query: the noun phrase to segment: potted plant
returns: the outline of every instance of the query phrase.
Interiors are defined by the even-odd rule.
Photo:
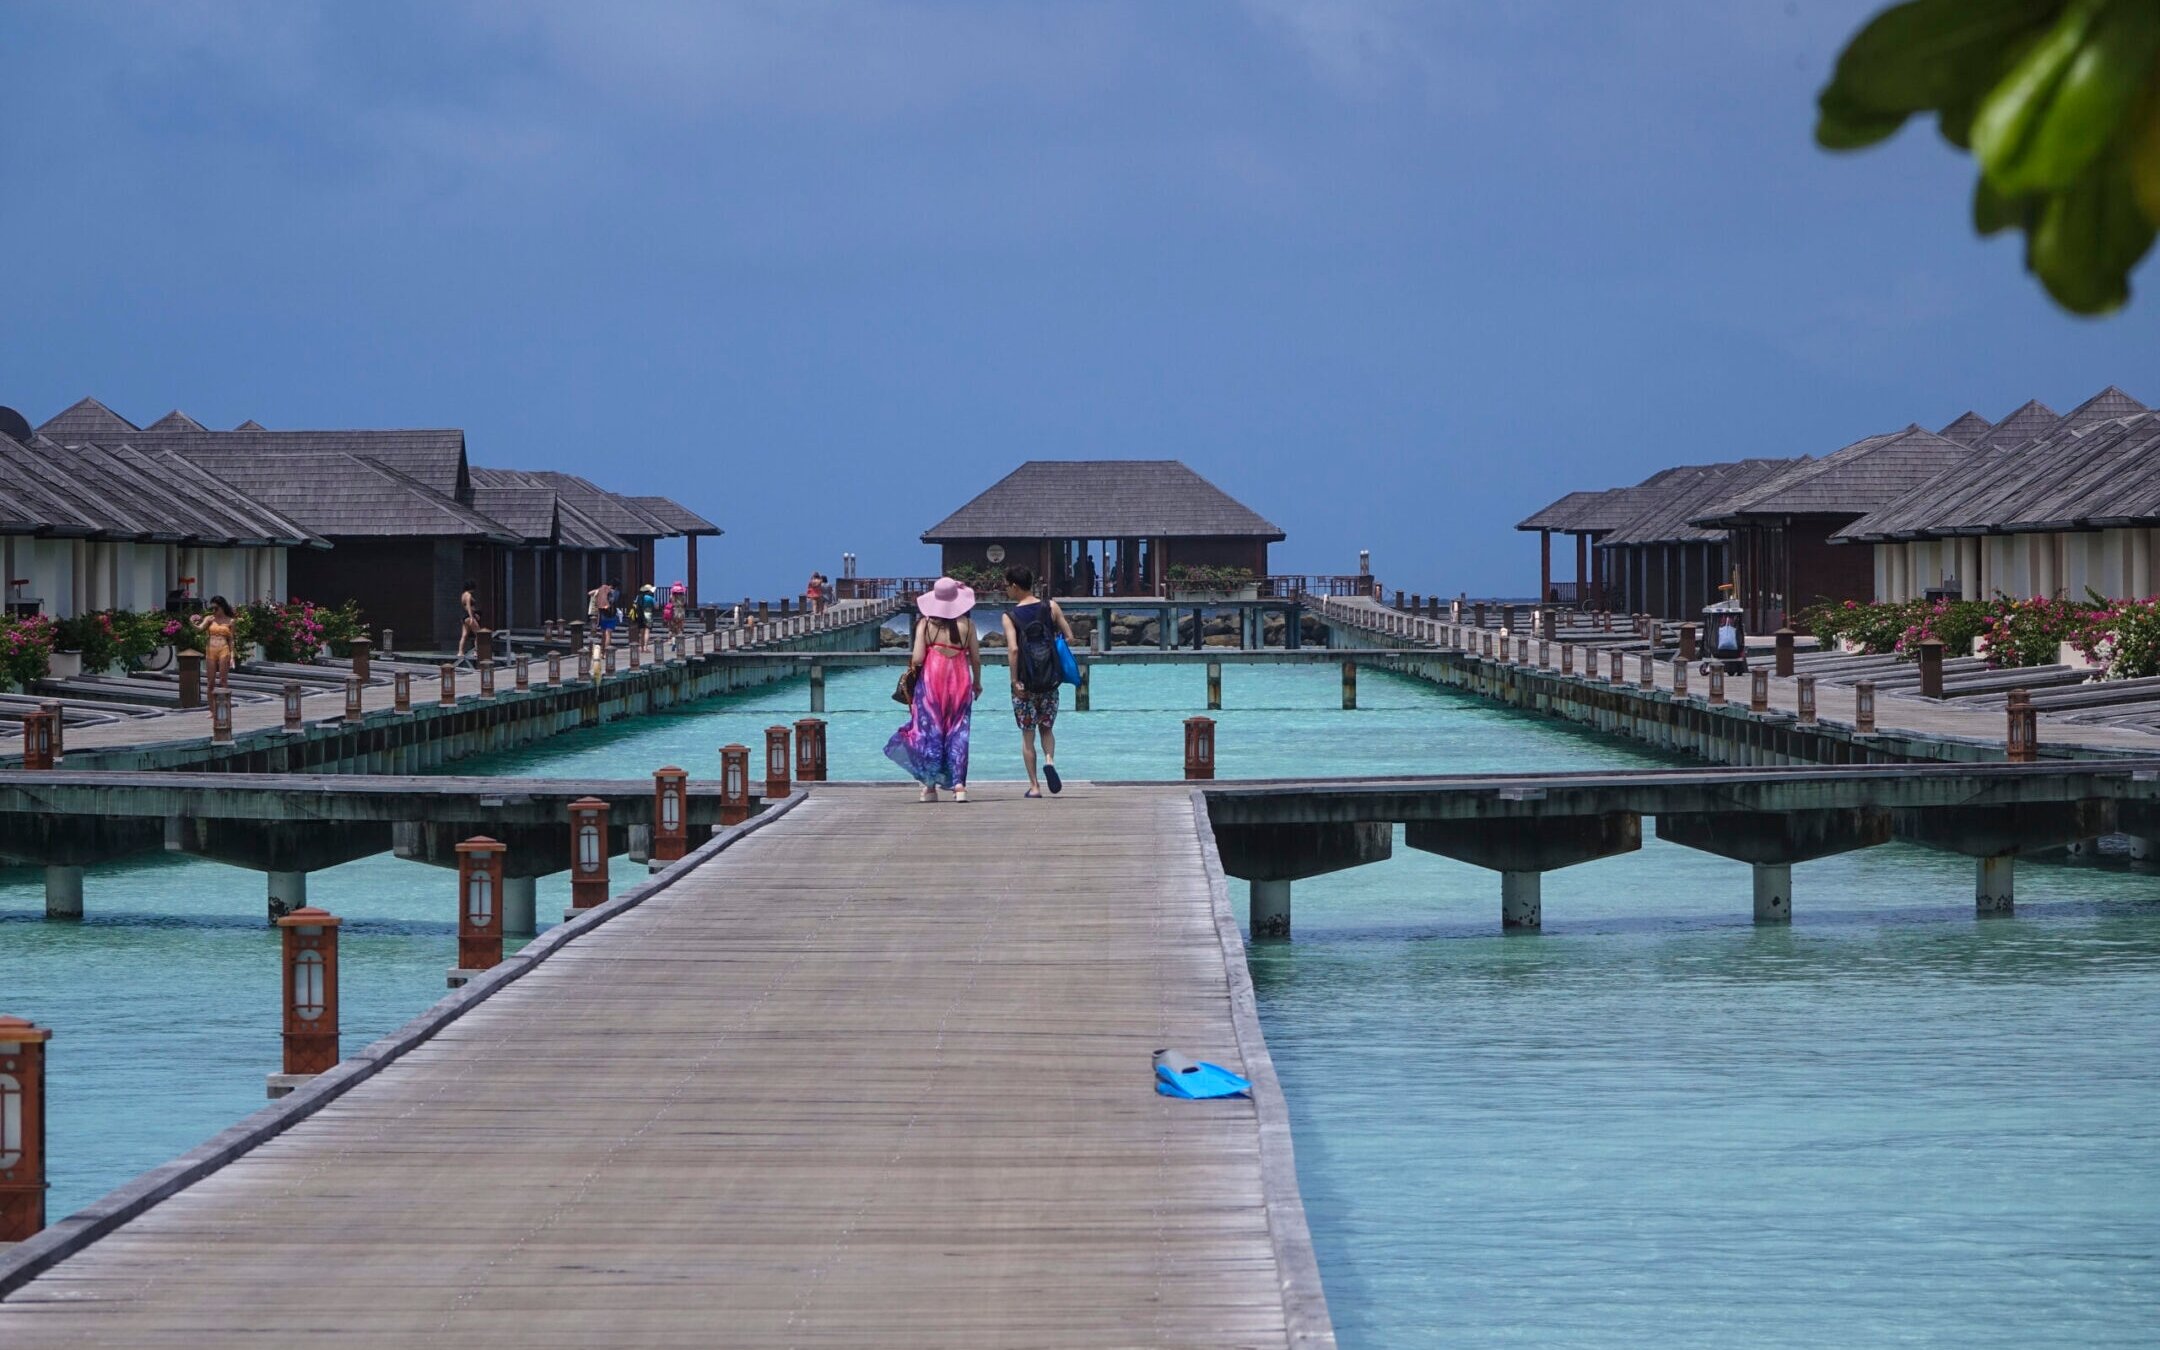
[[[1249,601],[1258,599],[1259,579],[1247,568],[1171,564],[1166,574],[1171,599],[1179,601]]]

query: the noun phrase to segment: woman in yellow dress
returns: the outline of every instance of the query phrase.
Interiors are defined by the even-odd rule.
[[[230,689],[230,673],[237,656],[237,616],[226,598],[221,595],[212,597],[206,612],[192,616],[190,622],[205,635],[205,666],[207,674],[206,698],[220,687]]]

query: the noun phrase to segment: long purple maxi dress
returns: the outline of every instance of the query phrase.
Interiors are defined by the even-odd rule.
[[[909,722],[892,735],[884,752],[918,781],[938,789],[962,786],[967,782],[972,691],[971,669],[965,651],[940,642],[927,645],[924,667],[916,683]]]

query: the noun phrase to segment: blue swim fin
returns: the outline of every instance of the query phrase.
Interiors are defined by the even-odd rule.
[[[1154,1060],[1157,1092],[1162,1095],[1190,1099],[1207,1099],[1249,1095],[1250,1082],[1239,1075],[1213,1063],[1193,1060],[1175,1051],[1166,1049],[1155,1052]]]

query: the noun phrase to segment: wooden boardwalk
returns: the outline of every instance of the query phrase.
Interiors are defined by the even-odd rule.
[[[792,811],[557,953],[319,1112],[56,1265],[0,1302],[0,1346],[291,1346],[1136,1346],[1332,1344],[1290,1171],[1279,1095],[1257,1034],[1218,872],[1212,877],[1184,790],[1074,788],[1055,803],[1019,802],[1017,787],[989,785],[972,805],[921,806],[907,788],[821,787]],[[1260,1101],[1172,1102],[1151,1091],[1151,1051],[1171,1045],[1254,1075]]]

